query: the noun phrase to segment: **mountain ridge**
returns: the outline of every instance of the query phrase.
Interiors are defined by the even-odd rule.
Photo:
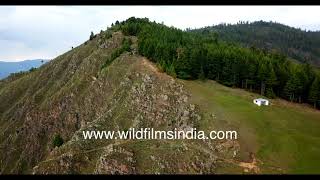
[[[0,79],[3,79],[7,77],[12,73],[16,73],[30,70],[32,68],[37,68],[42,65],[48,62],[50,60],[44,59],[32,59],[32,60],[14,61],[15,62],[9,61],[0,61]]]
[[[275,50],[287,55],[301,63],[302,62],[307,62],[318,67],[320,66],[320,50],[316,48],[320,46],[320,31],[308,31],[286,25],[279,23],[270,21],[270,22],[260,20],[260,21],[249,22],[241,21],[236,24],[222,24],[211,26],[207,26],[203,28],[195,29],[189,31],[198,32],[204,32],[211,31],[217,33],[220,39],[228,42],[232,42],[239,43],[246,47],[252,47],[252,46],[270,51]]]

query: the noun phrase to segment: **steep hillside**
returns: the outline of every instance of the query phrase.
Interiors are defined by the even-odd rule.
[[[112,88],[107,90],[96,88],[95,87],[100,85],[92,83],[100,71],[101,65],[114,49],[120,46],[123,38],[120,33],[114,35],[110,41],[111,43],[109,48],[98,48],[98,44],[97,39],[88,42],[60,56],[34,71],[13,79],[3,82],[0,91],[1,139],[1,172],[5,173],[14,172],[25,172],[35,165],[38,161],[44,158],[51,149],[52,139],[55,134],[59,134],[67,141],[72,136],[74,132],[80,128],[81,123],[92,120],[97,117],[106,103],[104,97],[108,97],[108,92],[112,92]]]
[[[233,25],[229,25],[223,24],[202,28],[194,31],[205,33],[212,31],[217,33],[219,39],[224,41],[240,43],[247,47],[255,47],[264,49],[269,50],[275,50],[287,55],[293,59],[299,62],[308,62],[311,64],[320,67],[320,32],[305,31],[287,26],[279,23],[259,21],[251,23],[243,22]]]
[[[202,172],[213,173],[216,159],[213,154],[207,153],[202,149],[198,149],[194,147],[193,143],[180,141],[160,140],[83,140],[82,133],[83,130],[124,130],[132,127],[137,128],[152,127],[157,129],[170,130],[174,128],[181,128],[196,127],[201,118],[196,106],[189,103],[189,96],[182,85],[169,76],[159,72],[149,61],[140,56],[132,55],[125,53],[119,57],[108,67],[102,71],[95,83],[99,83],[107,89],[112,89],[112,93],[103,95],[107,97],[105,109],[100,115],[91,122],[84,124],[72,137],[65,145],[58,149],[53,150],[45,160],[41,162],[34,169],[34,173],[121,173],[197,173]],[[204,165],[190,166],[196,160]],[[203,146],[207,143],[200,142]],[[209,161],[205,160],[209,157],[211,157]]]
[[[1,132],[0,140],[1,144],[1,173],[180,173],[214,173],[216,158],[220,151],[222,157],[227,156],[240,147],[231,145],[238,142],[229,142],[228,148],[221,145],[219,150],[209,150],[216,147],[209,142],[157,141],[144,141],[116,142],[104,140],[82,140],[81,131],[86,129],[105,130],[124,130],[130,127],[153,127],[161,129],[185,128],[196,127],[201,119],[201,114],[196,105],[189,103],[189,95],[181,84],[171,77],[157,71],[156,67],[143,57],[135,54],[136,38],[124,36],[119,32],[114,32],[110,38],[108,32],[104,32],[82,45],[58,57],[42,67],[34,71],[1,83],[0,94],[1,104],[0,108],[1,118],[0,124]],[[132,39],[132,52],[123,52],[119,56],[111,58],[115,52],[121,49],[123,39]],[[65,143],[60,148],[53,148],[52,141],[56,135],[61,136]],[[124,149],[120,152],[116,151],[109,153],[111,147]]]

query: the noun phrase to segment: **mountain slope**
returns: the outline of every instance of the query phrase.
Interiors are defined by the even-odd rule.
[[[0,82],[0,173],[71,174],[90,174],[94,173],[109,174],[129,174],[210,173],[316,173],[320,171],[317,165],[319,158],[319,123],[320,112],[306,106],[290,103],[280,99],[271,100],[272,105],[268,107],[259,107],[252,104],[252,99],[260,96],[254,93],[234,88],[225,87],[210,80],[204,81],[181,80],[163,73],[161,66],[152,62],[153,60],[137,54],[140,39],[121,32],[107,30],[90,38],[87,42],[58,57],[36,70],[12,77]],[[164,130],[196,128],[207,132],[213,130],[238,130],[239,140],[83,140],[82,130],[127,130],[132,127],[139,128],[152,128]],[[59,148],[52,145],[57,134],[62,138],[64,142]]]
[[[17,62],[4,62],[0,61],[0,79],[6,78],[8,76],[12,73],[16,73],[22,71],[27,71],[31,69],[32,68],[36,68],[42,65],[47,62],[49,61],[47,60],[40,59],[37,59],[33,60],[28,60]]]
[[[35,71],[26,74],[11,81],[7,81],[0,89],[1,104],[0,108],[1,118],[0,122],[1,126],[1,173],[115,173],[115,169],[122,167],[122,163],[134,163],[132,162],[105,161],[103,157],[108,156],[107,151],[102,147],[110,147],[111,141],[87,141],[81,140],[81,129],[90,129],[94,128],[108,130],[125,129],[131,127],[153,127],[162,129],[183,128],[196,126],[201,117],[196,106],[188,102],[188,94],[183,90],[183,86],[169,76],[159,72],[142,57],[125,51],[106,67],[101,70],[102,66],[115,50],[119,48],[124,38],[131,38],[133,43],[132,48],[136,46],[134,37],[126,37],[117,31],[105,42],[102,34],[69,52],[58,57]],[[127,144],[137,151],[134,158],[146,158],[148,153],[143,146],[154,147],[159,150],[159,157],[166,165],[155,164],[149,167],[142,161],[137,160],[136,164],[130,164],[123,170],[119,173],[134,173],[179,172],[183,173],[213,172],[215,158],[207,158],[214,155],[203,150],[196,144],[194,150],[186,152],[180,148],[185,148],[184,142],[173,141],[164,146],[162,141],[137,142],[133,141]],[[58,149],[53,149],[52,140],[58,133],[66,143]],[[173,150],[168,152],[172,159],[163,156],[163,152],[169,148]],[[195,159],[207,165],[190,165]],[[166,166],[158,171],[149,168],[158,168]],[[200,143],[205,147],[209,147],[208,143]],[[226,153],[233,149],[225,149]],[[193,157],[192,153],[199,153]],[[159,144],[164,150],[159,149]],[[88,152],[88,156],[82,156]]]
[[[94,88],[90,92],[91,83],[93,79],[99,71],[101,64],[105,58],[115,48],[105,49],[97,48],[97,41],[91,41],[86,44],[84,44],[58,57],[36,70],[10,82],[5,82],[0,90],[1,96],[0,115],[1,113],[1,157],[2,161],[1,166],[1,172],[23,172],[28,170],[32,167],[50,151],[51,145],[51,140],[55,134],[60,134],[66,141],[80,126],[82,119],[91,120],[98,115],[98,113],[105,102],[99,95],[103,97],[104,92],[100,90],[97,93]],[[112,43],[116,48],[119,44],[119,40]],[[113,38],[124,38],[121,36],[116,36]],[[96,97],[91,94],[98,94]]]
[[[320,49],[317,47],[320,47],[320,32],[305,31],[287,26],[279,23],[259,21],[251,23],[243,22],[233,25],[219,24],[221,25],[212,26],[194,30],[193,31],[206,33],[211,31],[217,33],[219,39],[230,42],[234,42],[239,43],[247,47],[255,47],[264,49],[269,50],[275,50],[280,52],[300,62],[308,62],[311,64],[320,67]]]
[[[205,162],[207,157],[212,156],[200,150],[190,148],[189,152],[183,149],[192,144],[186,141],[146,140],[83,140],[82,134],[82,130],[124,130],[130,127],[139,128],[147,127],[166,130],[176,128],[181,128],[194,127],[201,118],[197,111],[196,107],[188,102],[188,95],[181,84],[177,83],[174,79],[167,75],[158,72],[147,60],[140,56],[123,54],[112,63],[101,75],[97,80],[97,83],[105,84],[108,88],[116,87],[109,96],[107,108],[97,119],[83,126],[80,130],[76,132],[69,142],[62,147],[53,151],[46,159],[34,168],[35,173],[69,173],[73,172],[80,173],[150,173],[196,173],[201,171],[212,172],[215,159],[213,156],[204,168],[199,166],[193,167],[187,166],[179,168],[182,164],[188,164],[193,162],[196,155],[201,162]],[[112,82],[117,77],[117,81]]]

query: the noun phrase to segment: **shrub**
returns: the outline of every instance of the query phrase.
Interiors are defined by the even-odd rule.
[[[167,73],[171,76],[175,78],[177,77],[175,69],[173,64],[171,64],[166,70]]]
[[[131,47],[130,47],[132,43],[131,39],[125,38],[124,40],[123,38],[122,47],[122,51],[126,51],[130,52],[131,51]]]
[[[108,39],[112,37],[112,33],[109,31],[108,30],[105,34],[105,39]]]
[[[90,40],[91,40],[95,37],[93,32],[91,32],[90,36]]]
[[[59,135],[55,135],[54,139],[53,137],[53,143],[52,141],[53,147],[60,147],[64,142],[63,138],[58,134]]]
[[[36,70],[38,68],[33,67],[31,68],[30,68],[29,72],[32,72]]]

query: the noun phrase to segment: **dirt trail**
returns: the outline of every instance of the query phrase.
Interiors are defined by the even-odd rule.
[[[151,70],[158,76],[159,76],[163,75],[154,64],[144,57],[142,59],[142,65],[146,66],[147,68]],[[167,76],[170,77],[172,76]]]

